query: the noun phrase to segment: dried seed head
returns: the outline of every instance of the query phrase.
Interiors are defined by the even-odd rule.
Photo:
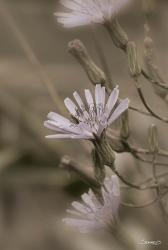
[[[67,28],[79,27],[87,25],[99,24],[103,24],[108,21],[111,21],[115,16],[116,15],[126,7],[131,1],[132,0],[82,0],[60,0],[60,3],[65,7],[65,11],[61,12],[56,12],[55,15],[57,17],[57,21]]]
[[[115,46],[124,50],[125,50],[128,42],[128,37],[126,33],[119,23],[117,19],[118,18],[113,18],[111,22],[109,22],[105,23],[105,27],[106,27]]]

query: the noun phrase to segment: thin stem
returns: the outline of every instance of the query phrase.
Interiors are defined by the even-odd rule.
[[[168,123],[168,119],[164,117],[162,117],[154,112],[150,107],[147,102],[143,94],[140,84],[137,82],[136,81],[136,86],[138,94],[143,104],[150,114],[154,117],[166,123]]]
[[[143,68],[141,68],[141,75],[147,80],[151,83],[162,88],[166,90],[168,90],[168,85],[166,83],[162,82],[156,80],[151,78]],[[111,30],[109,26],[110,25],[104,25],[104,26],[108,32],[108,33],[110,36],[111,39],[111,34],[110,30]],[[126,50],[125,46],[124,48],[119,48],[123,51],[125,52],[123,53],[127,53]]]
[[[92,31],[94,43],[96,51],[101,63],[102,68],[106,75],[109,82],[108,84],[110,83],[109,87],[111,87],[113,89],[115,86],[112,80],[111,73],[108,66],[107,61],[104,54],[103,50],[100,43],[99,44],[99,40],[96,37],[95,31],[95,27],[93,25],[92,27]]]
[[[141,110],[132,106],[129,106],[129,110],[134,111],[147,116],[154,116],[152,115],[151,114],[151,113]]]
[[[164,83],[160,82],[157,81],[151,78],[143,68],[141,72],[143,76],[143,77],[148,80],[148,81],[154,85],[158,86],[166,90],[168,90],[168,85]]]
[[[158,186],[156,185],[148,185],[150,186],[142,185],[138,185],[131,183],[124,178],[116,169],[113,169],[113,172],[118,176],[121,181],[132,188],[139,190],[143,190],[154,189]]]
[[[77,163],[70,157],[68,156],[64,156],[61,160],[60,167],[64,169],[72,171],[78,174],[81,178],[83,180],[88,184],[92,186],[94,188],[100,188],[101,186],[101,184],[90,174],[81,167],[83,166],[81,166]]]
[[[158,198],[158,200],[159,206],[162,212],[163,217],[164,219],[167,215],[167,213],[162,202],[162,200],[160,194],[160,189],[158,180],[157,176],[156,167],[155,161],[156,162],[157,153],[154,152],[153,157],[153,162],[152,166],[153,178],[156,185],[157,185],[156,190],[156,194]]]
[[[125,230],[122,225],[121,225],[119,221],[116,226],[116,227],[109,228],[109,233],[111,233],[113,237],[117,240],[118,244],[120,244],[121,247],[122,245],[122,249],[127,249],[132,250],[136,249],[136,245],[132,236],[128,231],[129,230]]]
[[[161,197],[156,196],[158,197],[156,197],[153,199],[143,204],[137,205],[125,202],[124,203],[122,200],[121,205],[125,207],[136,208],[145,208],[150,206],[156,203],[160,198]],[[167,189],[163,194],[161,194],[162,197],[168,193]]]
[[[146,179],[147,180],[138,183],[138,185],[145,185],[145,184],[150,182],[153,181],[153,176]],[[157,175],[157,179],[162,178],[166,176],[168,176],[168,172],[164,172],[162,173]],[[130,189],[130,186],[122,186],[122,188]],[[163,187],[168,188],[165,184]]]
[[[135,152],[139,154],[152,155],[152,154],[148,149],[138,148],[137,148],[133,145],[129,143],[128,146],[131,148],[129,149],[133,151],[131,152]],[[168,151],[160,149],[158,152],[158,156],[167,157],[168,157]]]
[[[136,157],[140,157],[138,156],[137,155],[137,154],[152,155],[152,153],[148,150],[150,149],[146,149],[137,147],[133,144],[127,141],[122,138],[122,140],[119,135],[118,133],[117,135],[117,132],[109,128],[108,129],[107,134],[108,138],[112,140],[117,141],[122,144],[123,144],[123,148],[125,148],[125,151],[123,152],[129,152],[133,154],[135,154]],[[167,157],[168,157],[168,152],[167,150],[159,149],[158,154],[158,156]],[[157,165],[161,164],[165,165],[165,163],[161,163],[157,162]]]
[[[138,155],[138,154],[132,152],[132,154],[136,159],[149,164],[152,164],[152,161],[144,158],[143,157]],[[158,166],[168,167],[168,163],[164,163],[162,162],[156,161],[155,165]]]

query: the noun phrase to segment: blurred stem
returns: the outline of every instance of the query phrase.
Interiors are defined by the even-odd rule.
[[[136,88],[139,96],[143,104],[149,113],[154,117],[166,123],[168,123],[168,119],[164,117],[162,117],[153,111],[148,104],[145,98],[142,90],[141,85],[137,79],[136,84]]]
[[[56,148],[50,144],[47,144],[47,142],[43,136],[42,137],[43,131],[41,126],[42,122],[41,119],[24,105],[23,105],[16,99],[6,91],[1,90],[0,95],[0,107],[1,113],[2,111],[5,116],[7,116],[12,120],[17,123],[21,122],[20,121],[18,114],[22,115],[22,128],[30,138],[32,138],[33,142],[35,142],[35,140],[40,147],[40,148],[44,148],[46,153],[48,152],[50,156],[51,154],[55,160],[58,160],[56,152],[56,149],[58,153],[61,152],[60,147]]]
[[[148,185],[140,185],[134,184],[125,179],[125,177],[123,177],[121,173],[117,172],[119,171],[117,170],[114,168],[113,167],[113,171],[119,178],[123,183],[131,187],[132,188],[143,191],[143,190],[154,189],[158,186],[156,184]]]
[[[36,70],[36,72],[41,82],[43,83],[47,90],[54,103],[60,111],[64,112],[62,102],[59,95],[56,91],[47,73],[44,68],[39,61],[30,45],[24,35],[19,28],[14,18],[10,12],[8,7],[6,6],[8,5],[3,2],[5,1],[1,1],[1,4],[0,13],[6,23],[8,24],[9,28],[15,37],[20,46],[25,54],[25,55],[30,63],[32,64],[33,70]]]
[[[153,199],[145,203],[137,205],[125,202],[121,202],[121,205],[125,207],[136,208],[140,208],[138,209],[142,208],[145,208],[150,206],[154,204],[158,201],[159,201],[160,198],[166,195],[167,195],[168,191],[167,189],[164,193],[160,194],[160,197],[157,196]]]
[[[149,183],[153,181],[153,177],[154,176],[150,177],[143,181],[138,183],[138,185],[143,185],[147,183]],[[166,172],[162,172],[164,173],[157,174],[157,179],[160,179],[166,176],[168,176],[168,171]],[[122,188],[125,188],[128,189],[126,188],[130,189],[130,187],[128,186],[122,186]],[[164,187],[166,187],[166,190],[168,186],[165,185]]]
[[[152,116],[150,113],[134,107],[133,106],[129,106],[129,110],[131,110],[139,113],[147,116]]]
[[[12,148],[8,147],[0,151],[0,174],[5,170],[16,162],[21,158],[23,154],[19,150]]]
[[[120,137],[116,132],[109,128],[107,132],[107,137],[113,141],[113,140],[117,141],[121,144],[123,144],[123,152],[129,152],[135,156],[137,157],[137,154],[152,155],[154,154],[148,149],[142,148],[140,148],[131,143],[126,140],[120,138]],[[159,149],[158,154],[158,156],[167,157],[168,157],[168,152],[167,150]],[[159,163],[160,162],[155,163],[158,165]]]
[[[115,228],[111,228],[111,230],[109,230],[109,231],[117,241],[123,248],[125,250],[125,249],[134,250],[136,249],[136,245],[133,239],[129,233],[128,234],[128,230],[125,230],[121,224],[122,223],[118,222],[116,227]]]
[[[167,84],[163,82],[161,82],[151,78],[145,70],[141,67],[141,75],[149,82],[164,89],[168,90],[168,84]],[[126,47],[121,48],[121,47],[119,48],[123,51],[124,51],[125,54],[126,52]],[[111,37],[109,30],[107,26],[103,26],[107,29],[109,36],[110,34],[110,39]]]
[[[105,57],[105,55],[100,43],[99,42],[99,41],[96,36],[95,32],[95,28],[96,27],[92,26],[93,42],[94,40],[95,47],[97,54],[99,57],[102,67],[102,68],[104,71],[110,84],[109,86],[113,89],[115,86],[115,85],[112,80],[111,73],[108,66],[107,61]]]
[[[168,90],[168,85],[166,83],[160,82],[157,81],[153,79],[148,75],[146,71],[142,70],[141,72],[144,77],[151,83],[154,85],[155,85],[162,88],[166,90]]]
[[[153,79],[149,76],[151,75],[146,74],[148,73],[144,71],[146,70],[142,70],[142,72],[141,72],[144,78],[148,80],[148,82],[152,83],[153,85],[157,86],[166,90],[168,90],[168,85],[164,82],[162,78],[158,77],[160,78],[158,82],[156,79]],[[152,14],[154,9],[148,9],[150,13],[144,12],[145,21],[144,28],[144,34],[148,36],[151,30],[150,23],[150,18]]]
[[[143,157],[138,155],[138,153],[134,153],[136,152],[132,153],[133,157],[134,157],[138,160],[142,162],[149,163],[147,164],[152,164],[152,161],[147,159]],[[156,166],[162,166],[168,168],[168,163],[160,162],[161,161],[156,161],[155,165],[156,163]]]
[[[158,179],[157,176],[156,165],[155,161],[156,162],[157,153],[154,153],[153,156],[153,162],[152,166],[153,178],[156,185],[157,185],[156,190],[156,194],[158,198],[158,203],[161,210],[163,219],[167,221],[168,217],[167,217],[168,215],[165,209],[163,204],[161,195],[160,190]]]
[[[88,184],[95,188],[100,188],[101,186],[100,182],[99,184],[98,181],[90,174],[86,172],[88,171],[83,170],[82,166],[81,166],[77,163],[70,157],[68,156],[64,156],[61,161],[60,166],[62,168],[70,171],[74,171],[73,172],[78,174],[81,178],[83,180]]]

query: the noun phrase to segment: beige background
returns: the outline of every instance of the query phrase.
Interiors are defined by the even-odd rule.
[[[64,112],[63,102],[64,98],[71,95],[75,88],[80,91],[86,87],[92,87],[84,72],[74,59],[67,53],[67,43],[76,37],[83,41],[97,64],[101,66],[94,42],[95,36],[103,49],[113,81],[119,85],[121,97],[129,97],[133,106],[143,108],[138,98],[134,84],[129,75],[126,56],[114,47],[105,30],[98,25],[95,29],[95,34],[88,28],[66,30],[58,25],[53,14],[60,7],[56,0],[5,0],[0,2],[0,128],[0,250],[64,250],[68,249],[81,250],[97,250],[120,249],[116,241],[111,239],[111,236],[103,234],[85,236],[78,234],[71,229],[65,228],[60,219],[65,216],[65,210],[69,207],[72,200],[79,198],[80,193],[87,189],[77,177],[58,169],[59,158],[65,154],[71,155],[88,169],[91,162],[90,151],[90,145],[86,142],[82,142],[66,140],[48,141],[43,137],[49,132],[42,127],[48,111],[59,111],[60,107]],[[145,209],[137,209],[120,208],[121,220],[128,231],[137,242],[137,249],[155,249],[151,247],[140,246],[138,242],[142,239],[149,240],[162,240],[162,245],[156,249],[168,249],[167,234],[167,228],[156,205]],[[167,64],[168,60],[167,52],[168,46],[168,19],[167,15],[168,7],[166,1],[159,0],[156,13],[151,19],[152,35],[154,39],[159,63],[165,79],[168,80]],[[140,1],[132,1],[131,6],[120,17],[121,23],[131,39],[137,43],[141,60],[143,51],[143,30],[144,18],[140,9]],[[152,122],[159,126],[160,145],[163,149],[168,147],[167,138],[167,125],[161,123],[157,120],[131,113],[130,120],[133,141],[140,147],[147,147],[147,128]],[[150,166],[140,165],[137,172],[138,163],[128,154],[123,154],[117,156],[117,164],[122,172],[128,176],[132,181],[141,180],[150,174]],[[150,84],[143,80],[144,93],[148,101],[157,112],[168,117],[167,106],[160,98],[155,95]],[[43,73],[47,76],[58,96],[62,103],[59,107],[54,104],[43,83]],[[42,68],[42,76],[34,63],[30,62],[22,48],[24,39],[33,52]],[[143,194],[134,191],[130,194],[123,195],[124,200],[133,198],[134,202],[143,202],[150,199],[151,193]],[[22,36],[22,43],[17,42],[17,34],[18,29]],[[159,168],[158,171],[165,171],[165,168]]]

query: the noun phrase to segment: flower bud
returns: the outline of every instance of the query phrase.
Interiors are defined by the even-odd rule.
[[[136,44],[133,42],[128,42],[127,47],[127,48],[128,64],[131,75],[132,76],[137,78],[141,73],[141,68],[139,62],[139,57],[138,59]]]
[[[128,138],[130,133],[128,132],[130,132],[129,129],[129,113],[127,110],[126,113],[125,111],[121,117],[121,127],[122,125],[121,129],[121,133],[120,134],[121,138],[126,139]]]
[[[149,127],[148,132],[148,142],[150,151],[154,153],[157,153],[159,149],[158,137],[158,133],[156,125],[153,124]]]
[[[112,23],[105,23],[105,27],[106,27],[115,46],[124,50],[126,49],[126,46],[128,42],[128,37],[127,35],[119,23],[117,19],[118,18],[113,18],[111,22]]]
[[[68,48],[69,52],[76,58],[83,68],[87,74],[90,80],[94,85],[98,84],[102,84],[103,85],[107,84],[107,80],[105,75],[103,71],[96,65],[90,56],[86,48],[83,43],[79,40],[78,41],[77,39],[70,42],[69,41]]]

